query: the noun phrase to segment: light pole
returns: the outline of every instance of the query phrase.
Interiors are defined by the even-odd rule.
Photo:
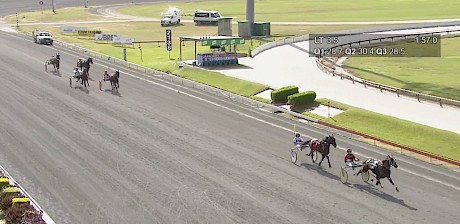
[[[249,25],[249,33],[252,38],[253,34],[254,18],[254,0],[247,0],[246,11],[246,20],[248,21]]]
[[[87,8],[88,6],[88,0],[84,0],[85,2],[85,6],[83,7]]]
[[[54,0],[52,0],[52,10],[54,14],[55,12],[55,7]]]

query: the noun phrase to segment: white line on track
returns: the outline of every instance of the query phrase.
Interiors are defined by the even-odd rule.
[[[236,113],[240,115],[266,124],[292,133],[292,130],[275,124],[262,119],[257,118],[239,111],[235,110],[219,104],[205,99],[185,92],[179,92],[182,94],[213,105],[232,112]],[[402,168],[398,169],[411,174],[425,179],[431,181],[435,182],[454,189],[460,191],[460,187],[455,186],[451,184],[423,175],[419,173],[415,172]],[[177,93],[179,90],[178,88],[174,88],[158,83],[154,81],[143,78],[125,71],[122,72],[127,75],[131,77],[168,89]],[[65,49],[68,50],[60,53],[64,53],[78,58],[80,55],[68,52],[72,50]],[[104,68],[104,64],[98,63],[93,63],[99,65]],[[370,157],[360,153],[355,153],[365,157]],[[346,151],[344,148],[336,147],[344,151]],[[314,138],[312,136],[304,135],[310,138]],[[51,46],[46,46],[52,49],[55,49]],[[21,38],[16,36],[10,35],[16,38]],[[383,155],[381,152],[375,152]],[[414,165],[416,164],[411,164]]]

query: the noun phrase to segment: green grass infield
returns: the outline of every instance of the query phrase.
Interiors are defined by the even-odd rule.
[[[403,20],[436,19],[459,18],[460,2],[456,0],[438,0],[434,1],[426,0],[332,0],[301,0],[255,0],[255,19],[258,21],[380,21]],[[246,0],[225,0],[223,1],[189,2],[185,3],[180,2],[160,4],[146,5],[135,6],[121,9],[120,12],[136,16],[157,18],[161,17],[161,13],[172,6],[181,8],[187,16],[183,19],[192,19],[193,10],[218,10],[223,16],[236,17],[234,20],[245,20]]]

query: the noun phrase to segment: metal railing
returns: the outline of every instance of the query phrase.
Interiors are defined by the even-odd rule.
[[[394,87],[374,82],[362,79],[357,79],[347,74],[342,73],[335,70],[335,69],[325,65],[321,62],[325,59],[320,59],[316,61],[318,68],[327,74],[332,74],[330,75],[335,76],[351,81],[354,85],[354,83],[358,83],[362,84],[365,88],[370,87],[377,89],[381,92],[383,91],[393,93],[400,97],[401,95],[410,97],[415,98],[419,101],[423,100],[438,104],[442,107],[444,105],[448,105],[458,107],[460,108],[460,101],[421,93],[409,90]]]

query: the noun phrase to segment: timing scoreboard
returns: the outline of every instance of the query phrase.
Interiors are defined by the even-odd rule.
[[[441,36],[438,34],[348,34],[344,35],[330,34],[311,34],[309,37],[309,57],[351,57],[355,56],[360,57],[441,57]]]

